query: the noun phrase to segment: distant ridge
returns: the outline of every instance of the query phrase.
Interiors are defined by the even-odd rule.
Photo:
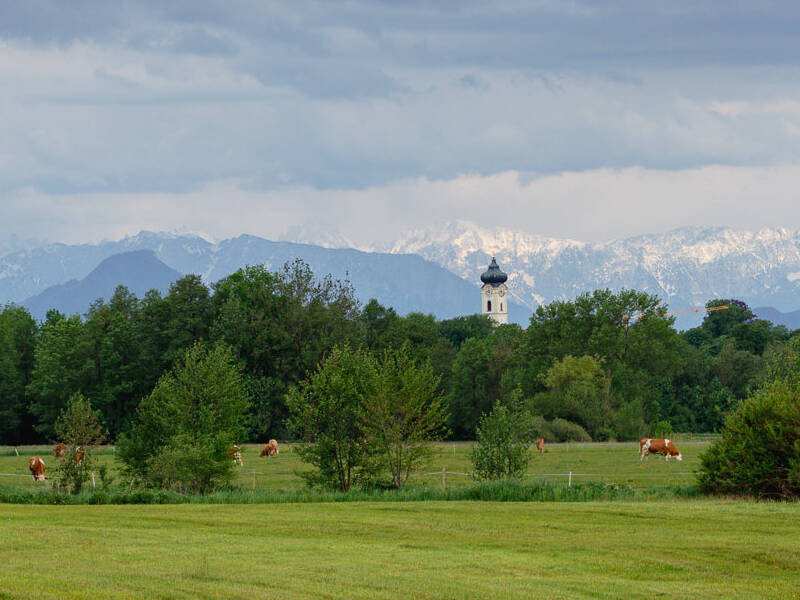
[[[757,317],[771,322],[775,325],[785,325],[789,330],[800,329],[800,310],[784,313],[772,307],[758,307],[751,310]]]
[[[68,315],[85,313],[92,302],[99,298],[109,299],[118,285],[123,285],[140,298],[150,289],[156,289],[164,293],[169,289],[170,284],[184,275],[161,262],[152,250],[139,250],[114,255],[104,260],[84,278],[52,286],[41,293],[26,300],[22,303],[36,319],[43,319],[49,309],[54,308]]]

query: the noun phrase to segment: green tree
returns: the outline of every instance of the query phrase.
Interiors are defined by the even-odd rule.
[[[368,444],[374,446],[378,462],[384,472],[388,472],[393,486],[402,487],[412,472],[424,465],[431,453],[430,441],[445,433],[447,416],[445,404],[439,389],[439,378],[435,375],[429,362],[420,363],[413,359],[409,345],[405,344],[401,349],[386,350],[378,370],[374,394],[367,398],[361,409],[361,419]]]
[[[26,392],[30,400],[29,410],[36,419],[35,430],[45,437],[52,438],[55,433],[54,425],[58,416],[65,407],[70,396],[77,392],[89,392],[95,383],[96,367],[92,345],[80,316],[76,315],[66,318],[55,313],[49,313],[48,318],[41,330],[41,336],[35,350],[35,363]]]
[[[249,266],[216,283],[214,299],[217,317],[212,332],[213,339],[222,339],[232,346],[245,365],[250,378],[249,386],[257,392],[254,409],[256,435],[260,437],[286,435],[285,424],[288,414],[285,399],[286,392],[309,374],[336,344],[355,344],[358,340],[358,306],[351,284],[326,277],[316,280],[308,265],[299,260],[285,265],[280,273],[271,273],[262,266]]]
[[[376,468],[374,457],[376,446],[368,437],[360,418],[362,407],[366,398],[374,395],[377,376],[376,362],[368,353],[345,346],[336,347],[309,377],[287,393],[287,403],[291,413],[290,424],[303,443],[296,448],[302,460],[313,466],[314,470],[303,475],[310,484],[348,491],[354,484],[369,485],[374,479]]]
[[[455,348],[459,349],[466,340],[473,338],[483,339],[489,337],[494,330],[494,323],[489,317],[479,314],[472,314],[474,315],[462,316],[444,320],[439,322],[439,329],[442,334]]]
[[[0,444],[11,444],[16,445],[36,441],[25,395],[25,389],[30,381],[34,363],[34,354],[38,330],[36,323],[26,309],[13,305],[6,305],[0,313]]]
[[[57,419],[54,427],[57,440],[66,445],[66,454],[59,461],[56,471],[56,479],[59,489],[78,494],[84,485],[90,478],[96,467],[96,461],[93,454],[96,447],[107,439],[100,412],[92,408],[88,400],[79,393],[71,395],[66,406]]]
[[[600,361],[590,356],[573,357],[568,355],[555,362],[543,376],[543,381],[548,391],[536,395],[534,402],[534,411],[548,419],[559,417],[578,423],[594,438],[600,427],[609,425],[611,408],[608,396],[608,380]]]
[[[521,400],[521,392],[517,392],[507,404],[497,400],[490,413],[482,416],[477,428],[477,441],[470,452],[470,459],[473,466],[473,476],[480,480],[503,479],[519,479],[525,474],[531,459],[531,454],[529,449],[534,426]]]
[[[118,457],[123,461],[125,474],[147,485],[198,493],[205,493],[232,480],[232,462],[227,452],[234,443],[241,441],[249,407],[242,371],[228,346],[221,342],[210,346],[197,342],[184,352],[171,371],[161,377],[150,395],[141,401],[129,434],[122,435],[118,444]]]

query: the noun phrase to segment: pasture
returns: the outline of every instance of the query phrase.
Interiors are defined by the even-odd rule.
[[[407,598],[655,598],[796,598],[800,556],[800,505],[711,500],[644,503],[504,503],[480,502],[340,503],[251,505],[87,506],[36,506],[0,505],[0,598],[78,599],[83,598]]]
[[[568,485],[568,473],[572,472],[572,482],[600,481],[607,483],[623,483],[639,488],[661,487],[667,485],[688,485],[694,482],[694,471],[699,463],[699,455],[710,442],[702,440],[679,440],[675,441],[684,458],[682,462],[671,461],[667,463],[661,457],[652,456],[641,464],[638,458],[638,443],[580,443],[548,444],[546,454],[534,456],[524,481],[542,481],[558,485]],[[291,444],[282,444],[280,454],[276,457],[258,459],[260,445],[243,445],[243,467],[237,469],[236,484],[244,489],[298,491],[305,485],[299,474],[309,467],[300,461]],[[446,483],[449,488],[471,485],[474,481],[466,475],[470,471],[469,454],[473,442],[433,443],[433,456],[427,468],[408,483],[412,486],[441,486],[441,468],[447,469]],[[38,455],[45,459],[49,473],[56,463],[49,446],[19,447],[20,457],[9,447],[0,447],[0,486],[11,486],[32,489],[36,487],[29,474],[27,464],[31,456]],[[100,463],[108,465],[109,471],[115,476],[117,467],[112,449],[104,447],[97,455]]]

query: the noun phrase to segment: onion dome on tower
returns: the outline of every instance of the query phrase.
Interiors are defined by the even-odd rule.
[[[493,320],[495,324],[508,324],[508,290],[505,283],[508,278],[507,274],[502,271],[493,257],[488,269],[480,276],[483,283],[481,290],[482,314]]]
[[[505,283],[509,276],[501,270],[496,261],[494,256],[488,268],[481,276],[481,280],[484,284],[488,284],[494,286]]]

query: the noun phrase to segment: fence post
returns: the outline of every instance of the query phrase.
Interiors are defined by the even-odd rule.
[[[442,469],[442,489],[445,490],[446,490],[446,467],[443,466]]]
[[[17,457],[18,455],[19,457],[19,453],[16,447],[14,449]]]
[[[91,472],[91,476],[92,484],[93,489],[95,489],[95,473],[93,472]]]
[[[573,472],[569,472],[568,487],[571,487],[572,473]]]

